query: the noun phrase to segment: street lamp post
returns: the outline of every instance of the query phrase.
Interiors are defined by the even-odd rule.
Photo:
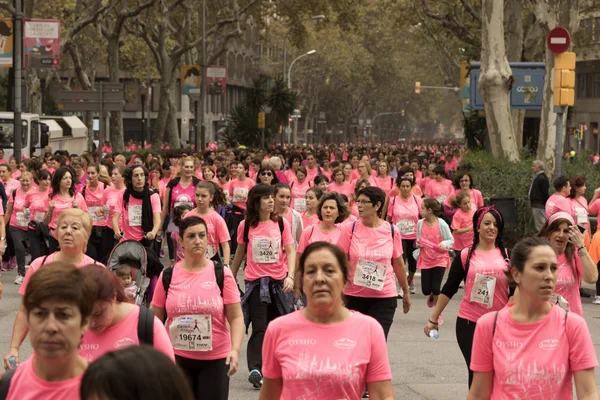
[[[288,72],[288,77],[287,75],[288,81],[288,89],[291,89],[291,74],[292,68],[296,62],[302,58],[316,53],[316,51],[317,50],[313,49],[304,54],[301,55],[295,59],[293,61],[290,65]]]
[[[287,65],[286,61],[287,55],[287,50],[286,48],[288,35],[290,34],[294,27],[300,24],[301,23],[311,20],[315,20],[317,21],[325,19],[325,15],[317,15],[312,17],[311,17],[301,20],[298,21],[291,26],[286,33],[284,37],[283,52],[283,78],[285,81],[286,75],[286,69]]]

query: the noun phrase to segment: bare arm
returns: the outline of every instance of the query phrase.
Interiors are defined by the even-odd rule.
[[[288,276],[284,279],[284,289],[283,287],[284,292],[288,292],[293,291],[295,283],[295,279],[291,277],[295,272],[296,260],[296,253],[294,244],[290,244],[283,247],[287,257]]]
[[[153,213],[153,228],[151,232],[152,233],[154,237],[152,239],[155,237],[160,230],[162,225],[161,222],[161,213],[155,212],[157,213]]]
[[[281,397],[283,386],[283,379],[281,378],[275,379],[263,378],[263,384],[259,396],[259,400],[279,400]]]
[[[226,363],[230,366],[228,376],[231,376],[237,372],[239,365],[239,355],[243,340],[245,327],[244,326],[244,319],[240,303],[233,304],[226,304],[225,308],[227,320],[230,326],[231,336],[231,350],[227,358]]]
[[[221,246],[223,254],[223,258],[224,264],[228,264],[229,265],[231,261],[231,249],[229,241],[227,241],[222,243],[221,242]]]
[[[248,246],[244,243],[238,243],[238,245],[234,259],[231,265],[231,269],[235,280],[236,278],[237,280],[237,274],[244,256],[246,253],[246,248]]]
[[[583,400],[596,400],[599,398],[596,383],[595,384],[594,368],[591,368],[583,370],[573,372],[575,386],[578,399]]]
[[[582,271],[583,275],[582,277],[585,282],[591,284],[595,283],[598,279],[598,269],[596,265],[590,256],[586,248],[584,246],[581,251],[579,251],[580,258],[582,265]]]
[[[411,305],[411,301],[409,289],[404,262],[402,257],[392,258],[392,265],[396,276],[399,282],[403,292],[403,299],[402,297],[403,305],[403,311],[405,314],[409,312]]]
[[[390,379],[386,381],[367,382],[367,386],[369,394],[369,398],[373,400],[394,400],[394,393],[392,384]]]
[[[494,374],[493,370],[488,372],[474,372],[474,377],[472,385],[469,392],[467,400],[489,400],[491,396],[493,387],[493,380]]]
[[[10,201],[7,205],[7,209],[6,210],[3,218],[5,226],[9,224],[12,212],[13,212],[13,207],[14,203],[10,203]]]
[[[121,237],[121,233],[119,227],[118,222],[121,216],[121,214],[117,212],[114,212],[112,222],[112,228],[114,232],[115,238],[120,239]]]
[[[26,337],[28,333],[28,329],[27,316],[25,308],[23,304],[21,304],[15,319],[12,335],[10,347],[8,354],[4,357],[4,364],[5,370],[10,369],[10,365],[7,360],[11,357],[15,357],[18,365],[19,361],[19,350],[20,346]]]
[[[166,321],[165,320],[165,308],[161,307],[158,307],[154,305],[151,306],[151,307],[154,312],[155,316],[162,322]]]

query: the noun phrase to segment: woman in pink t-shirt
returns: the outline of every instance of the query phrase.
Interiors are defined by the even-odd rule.
[[[306,205],[306,211],[302,212],[302,217],[303,227],[306,228],[320,222],[317,214],[319,202],[323,195],[323,193],[321,189],[313,187],[306,191],[306,197],[305,195]]]
[[[296,175],[295,179],[291,180],[290,183],[291,194],[292,196],[291,207],[295,210],[302,213],[304,211],[306,211],[306,192],[311,186],[312,188],[312,184],[307,178],[307,172],[305,166],[299,166],[296,171]]]
[[[103,210],[105,221],[105,225],[102,229],[102,243],[98,259],[103,260],[109,255],[116,244],[115,233],[112,222],[117,203],[119,198],[122,198],[125,190],[125,184],[124,179],[126,172],[126,167],[122,166],[115,166],[111,172],[111,186],[106,187],[103,193],[101,203],[103,206]],[[119,232],[122,232],[122,220],[119,218]]]
[[[364,179],[368,181],[371,186],[376,186],[376,182],[374,176],[373,176],[371,167],[368,161],[360,161],[357,166],[358,175],[355,180],[357,180]]]
[[[218,207],[226,205],[226,196],[216,183],[208,181],[202,181],[197,184],[195,194],[196,208],[186,214],[186,218],[194,216],[202,218],[206,223],[207,227],[208,239],[206,257],[217,261],[221,261],[220,252],[224,264],[229,266],[231,257],[230,236],[226,223],[219,213],[215,211]]]
[[[57,227],[57,222],[62,211],[71,208],[78,208],[86,212],[88,211],[85,201],[81,193],[76,193],[75,187],[76,183],[73,178],[74,174],[73,168],[66,166],[58,169],[53,176],[51,190],[49,196],[49,207],[44,221],[48,226],[51,231],[51,235],[49,241],[49,252],[52,253],[59,249],[55,231]]]
[[[275,209],[275,213],[279,216],[287,220],[291,227],[291,231],[294,242],[294,247],[297,248],[303,228],[302,215],[297,211],[290,207],[291,199],[291,190],[287,184],[280,183],[274,186]]]
[[[0,164],[0,179],[5,188],[5,192],[7,197],[11,195],[12,191],[21,186],[18,180],[12,178],[9,165],[6,163],[2,163],[4,164]]]
[[[46,215],[49,209],[48,201],[49,191],[52,176],[48,170],[40,170],[37,174],[38,186],[29,191],[26,196],[23,205],[23,209],[29,209],[32,221],[38,224],[43,223]],[[29,227],[28,232],[28,236],[30,248],[31,261],[41,256],[48,254],[48,250],[42,237],[39,229],[33,229]]]
[[[598,268],[590,256],[584,244],[584,237],[577,227],[571,215],[565,212],[558,212],[550,216],[540,231],[537,236],[548,239],[552,244],[558,257],[558,278],[552,300],[556,304],[579,315],[583,315],[580,293],[579,289],[581,280],[592,285],[598,278]]]
[[[445,202],[446,198],[454,193],[454,188],[451,181],[447,178],[447,176],[443,166],[436,166],[433,171],[433,179],[429,181],[424,189],[424,193],[426,197],[432,198],[437,200],[441,205]]]
[[[358,176],[358,172],[354,169],[353,168],[352,164],[348,162],[344,163],[342,168],[344,175],[344,182],[350,184],[356,179],[352,177],[355,175]]]
[[[511,285],[519,287],[519,295],[515,296],[514,303],[498,311],[488,313],[480,318],[475,331],[470,367],[475,373],[468,399],[559,399],[569,400],[573,398],[573,381],[578,399],[598,399],[598,392],[595,380],[594,371],[598,363],[590,333],[584,319],[574,313],[566,312],[551,301],[556,288],[558,273],[557,268],[558,260],[553,246],[542,238],[525,238],[513,248],[508,278]]]
[[[129,303],[122,284],[115,273],[105,268],[100,268],[96,265],[88,265],[81,269],[85,276],[95,282],[97,286],[94,298],[94,306],[89,324],[89,328],[82,338],[78,354],[91,363],[106,353],[129,346],[143,344],[150,345],[164,353],[174,361],[174,355],[171,342],[164,326],[159,319],[154,316],[148,317],[145,321],[146,326],[152,323],[153,338],[151,343],[146,339],[138,337],[138,322],[142,314],[139,306]]]
[[[348,197],[352,196],[353,190],[353,186],[349,182],[345,182],[344,177],[344,172],[343,168],[337,167],[333,170],[333,182],[329,185],[328,190],[330,192],[335,192],[346,195]]]
[[[586,178],[581,176],[575,176],[569,179],[571,190],[568,197],[572,205],[576,220],[576,224],[585,228],[585,242],[587,248],[590,243],[590,238],[588,212],[588,203],[585,197],[586,185]]]
[[[390,175],[390,168],[389,164],[385,161],[380,161],[377,165],[377,175],[373,178],[376,186],[383,190],[387,194],[390,192],[394,185],[394,179]]]
[[[358,206],[357,202],[358,196],[361,190],[371,185],[369,180],[360,178],[355,181],[354,190],[352,195],[349,200],[349,210],[351,215],[358,218],[359,214],[358,213]]]
[[[302,156],[298,153],[292,153],[289,158],[287,163],[288,169],[284,171],[284,174],[289,182],[291,182],[296,179],[296,174],[297,168],[301,166]]]
[[[473,179],[471,174],[466,172],[458,171],[453,178],[453,186],[455,189],[451,195],[447,197],[444,203],[444,213],[447,218],[451,218],[458,208],[452,203],[452,199],[457,195],[462,192],[469,194],[471,201],[474,210],[483,207],[484,204],[482,195],[480,191],[473,188]]]
[[[317,242],[309,245],[302,257],[299,266],[303,289],[307,297],[307,306],[302,310],[281,317],[269,324],[264,340],[263,351],[263,363],[264,383],[259,398],[261,400],[314,398],[359,400],[367,387],[370,398],[384,400],[394,400],[394,393],[391,381],[392,376],[382,326],[371,317],[346,309],[343,302],[343,288],[349,277],[349,266],[344,253],[337,246],[324,242]],[[302,331],[302,341],[294,340]]]
[[[377,187],[370,186],[360,190],[357,201],[360,220],[342,225],[342,232],[337,244],[348,256],[350,263],[350,277],[344,292],[346,299],[345,303],[348,308],[374,317],[382,325],[386,338],[390,330],[397,305],[398,294],[394,277],[397,278],[403,291],[403,310],[405,314],[410,310],[411,302],[405,267],[402,257],[401,235],[394,226],[382,219],[382,208],[385,201],[385,193]]]
[[[419,219],[423,200],[414,194],[412,190],[415,186],[414,178],[404,175],[399,175],[396,183],[400,194],[390,199],[387,211],[387,221],[395,225],[402,237],[402,244],[403,252],[408,264],[408,281],[410,293],[415,294],[414,276],[417,269],[417,262],[412,253],[416,247],[416,229]]]
[[[476,209],[472,206],[470,195],[466,192],[460,192],[451,199],[453,208],[457,210],[453,217],[451,227],[453,230],[454,243],[452,249],[456,252],[458,252],[464,248],[472,246],[474,236],[473,231],[473,216]]]
[[[103,229],[106,225],[105,203],[102,202],[105,188],[105,184],[99,180],[100,169],[98,165],[93,163],[87,166],[87,174],[88,178],[86,183],[82,190],[82,194],[93,222],[92,234],[85,254],[98,261],[103,261],[101,247],[102,249],[102,233]]]
[[[232,205],[242,210],[246,210],[246,202],[248,198],[248,194],[252,187],[255,186],[255,182],[248,177],[249,167],[247,163],[243,162],[232,162],[237,166],[235,178],[233,175],[229,185],[229,193],[231,197],[231,201]]]
[[[14,282],[16,284],[22,284],[25,274],[25,258],[26,254],[25,249],[28,238],[28,227],[31,220],[31,213],[24,208],[25,199],[28,192],[32,191],[33,175],[26,170],[21,177],[21,186],[13,191],[8,199],[7,208],[4,217],[5,223],[8,228],[9,240],[8,242],[9,246],[8,251],[16,256],[17,270],[17,276]]]
[[[301,235],[297,250],[296,267],[294,295],[296,301],[301,295],[301,277],[298,273],[299,263],[299,259],[307,246],[313,242],[324,241],[329,243],[336,244],[341,234],[341,224],[347,217],[348,211],[342,199],[338,193],[333,192],[324,194],[321,198],[317,208],[317,214],[319,222],[304,229]]]
[[[31,279],[29,291],[25,294],[21,307],[28,327],[30,339],[34,352],[31,358],[24,361],[14,370],[4,373],[1,378],[4,382],[8,373],[12,375],[6,399],[11,400],[51,399],[66,400],[79,398],[79,390],[81,379],[87,367],[87,361],[78,354],[78,348],[81,338],[88,327],[90,314],[92,313],[95,284],[73,266],[64,262],[50,263],[50,268],[44,268]],[[5,359],[5,367],[8,371],[11,367]]]
[[[273,186],[260,184],[250,189],[245,220],[239,225],[237,235],[238,249],[231,267],[234,279],[236,276],[244,256],[246,256],[246,266],[244,272],[245,287],[246,291],[242,300],[242,307],[246,316],[246,325],[252,324],[252,334],[249,340],[247,350],[248,368],[250,372],[248,380],[256,388],[260,388],[262,381],[262,348],[265,331],[269,322],[278,317],[293,311],[293,295],[295,260],[296,255],[290,227],[286,219],[276,215],[274,209]],[[270,304],[265,303],[262,299],[266,295],[271,298]]]
[[[504,224],[502,214],[492,206],[478,209],[474,215],[474,241],[472,246],[464,249],[456,255],[452,263],[447,280],[442,289],[438,300],[424,329],[425,334],[429,336],[431,329],[439,329],[438,319],[452,298],[458,291],[462,281],[464,281],[465,293],[460,304],[456,324],[456,338],[468,368],[469,384],[470,388],[473,377],[473,373],[470,367],[473,338],[475,327],[480,317],[488,312],[502,309],[507,303],[509,295],[508,286],[504,278],[508,259],[508,254],[502,242],[502,235]]]

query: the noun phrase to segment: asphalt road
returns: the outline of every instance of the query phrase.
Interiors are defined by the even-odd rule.
[[[415,294],[413,298],[413,305],[411,311],[405,315],[400,312],[396,313],[394,322],[389,335],[388,347],[393,377],[393,382],[396,398],[406,400],[428,399],[443,400],[465,399],[467,395],[467,369],[455,339],[455,320],[461,295],[457,294],[443,314],[445,323],[440,327],[440,338],[436,340],[426,337],[423,332],[423,327],[430,313],[422,294]],[[5,354],[9,347],[13,324],[20,300],[17,290],[18,286],[13,284],[16,272],[3,272],[0,279],[4,287],[3,297],[0,301],[0,351]],[[240,371],[231,379],[230,392],[230,400],[246,400],[258,398],[258,393],[247,381],[247,373],[244,344],[240,358]],[[583,306],[585,318],[592,336],[597,356],[600,360],[600,306],[591,304],[590,299],[583,299]],[[32,351],[27,338],[21,349],[21,359],[29,357]],[[596,368],[596,382],[600,382],[600,370]],[[415,285],[421,287],[418,276]],[[593,287],[587,286],[591,292]]]

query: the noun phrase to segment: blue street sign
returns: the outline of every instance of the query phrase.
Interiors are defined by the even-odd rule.
[[[541,110],[542,106],[544,82],[545,76],[545,63],[539,63],[515,62],[509,64],[511,68],[514,79],[510,95],[511,108],[516,109],[537,110]],[[478,89],[478,82],[480,75],[480,63],[476,62],[472,62],[470,76],[470,105],[473,110],[484,110],[484,103]]]

